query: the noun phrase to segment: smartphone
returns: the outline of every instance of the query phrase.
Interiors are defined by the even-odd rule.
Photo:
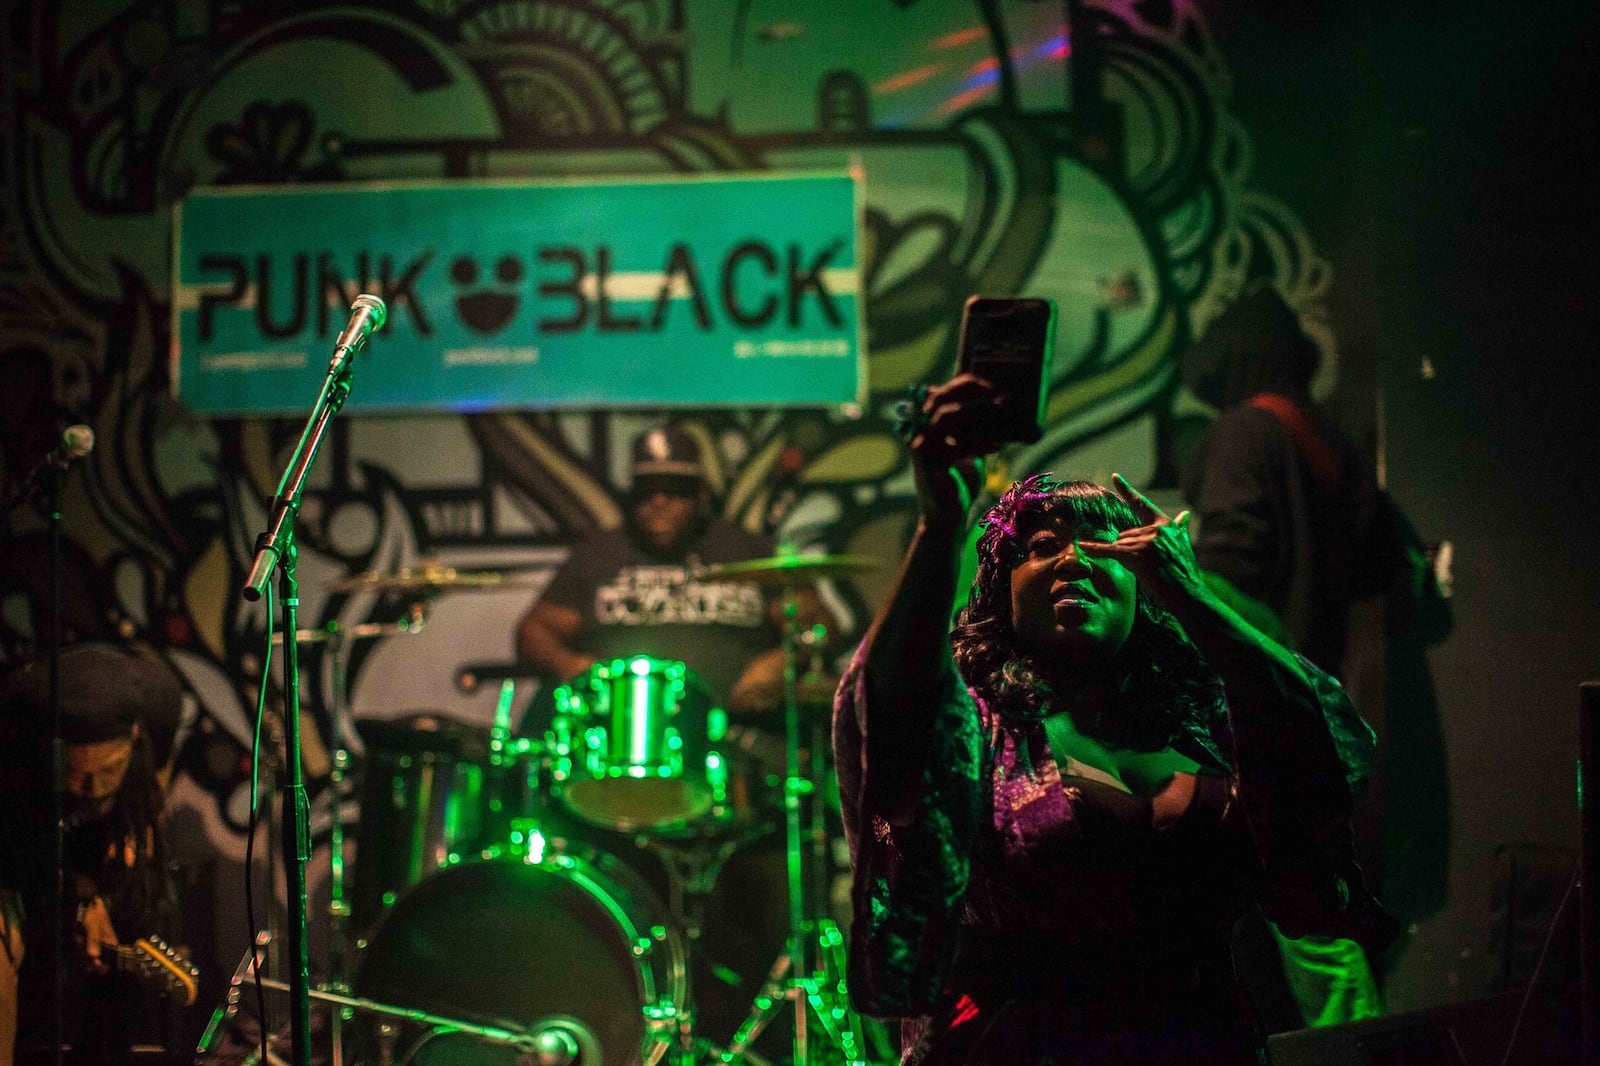
[[[1053,301],[1034,298],[987,298],[974,295],[967,299],[962,313],[957,360],[957,372],[969,372],[988,381],[1004,396],[1005,440],[1027,443],[1038,441],[1043,432],[1052,358],[1056,308]]]

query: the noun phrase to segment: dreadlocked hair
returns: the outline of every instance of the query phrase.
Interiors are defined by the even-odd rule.
[[[1010,576],[1023,551],[1027,537],[1048,519],[1064,515],[1076,526],[1122,531],[1141,524],[1122,498],[1090,481],[1058,481],[1050,474],[1039,474],[1014,484],[985,516],[978,544],[978,571],[966,607],[959,613],[952,637],[954,657],[963,677],[1002,717],[1036,722],[1053,711],[1073,708],[1073,693],[1054,691],[1017,644],[1010,613]],[[1141,588],[1137,593],[1135,618],[1128,638],[1110,665],[1111,697],[1092,721],[1076,721],[1078,728],[1114,745],[1137,750],[1157,750],[1187,731],[1211,736],[1225,723],[1221,681],[1170,613],[1157,605]]]
[[[140,728],[135,735],[128,770],[111,811],[103,821],[105,838],[115,845],[115,854],[95,874],[101,895],[135,913],[152,915],[165,902],[163,896],[166,890],[166,859],[162,842],[164,796],[156,771],[148,730]]]
[[[70,869],[88,878],[117,918],[121,915],[155,916],[152,927],[157,929],[171,903],[162,836],[164,796],[156,771],[147,729],[134,733],[127,771],[108,811],[101,815],[84,810],[65,813],[65,858]],[[31,907],[54,892],[53,855],[55,826],[49,802],[37,802],[37,797],[52,787],[47,760],[34,755],[47,738],[0,728],[0,756],[0,776],[6,787],[0,790],[0,882],[19,892]],[[20,736],[27,739],[4,750]]]

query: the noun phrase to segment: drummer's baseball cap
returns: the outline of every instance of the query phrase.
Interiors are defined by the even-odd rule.
[[[709,482],[700,446],[694,437],[680,427],[668,426],[653,428],[645,431],[635,438],[632,448],[631,473],[635,488],[643,481],[648,484],[693,483],[696,487]]]

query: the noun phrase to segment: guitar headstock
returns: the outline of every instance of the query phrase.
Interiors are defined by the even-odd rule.
[[[198,994],[199,971],[184,955],[166,943],[161,937],[152,935],[138,940],[127,949],[136,970],[147,979],[160,982],[169,996],[184,1006],[192,1005]]]

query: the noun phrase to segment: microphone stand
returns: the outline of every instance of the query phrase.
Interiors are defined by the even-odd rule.
[[[48,567],[51,593],[48,656],[48,682],[52,732],[51,736],[54,897],[52,942],[54,985],[52,999],[52,1029],[53,1061],[58,1066],[63,1062],[65,1033],[64,1002],[67,960],[64,923],[67,910],[65,863],[66,838],[65,815],[66,775],[60,692],[61,610],[61,533],[64,468],[52,464],[47,472],[47,515]]]
[[[352,344],[337,347],[319,395],[273,501],[269,528],[257,538],[255,559],[241,594],[248,601],[260,600],[274,567],[279,570],[282,602],[285,752],[286,783],[282,796],[282,846],[286,884],[286,941],[292,1061],[297,1066],[310,1066],[310,990],[307,936],[308,906],[306,868],[310,858],[309,804],[304,783],[300,744],[296,548],[293,525],[302,501],[303,491],[330,422],[348,398],[352,382],[354,355],[365,335]]]
[[[71,462],[86,455],[94,439],[86,426],[69,428],[66,433],[82,429],[88,441],[63,439],[56,450],[32,469],[0,511],[0,530],[9,535],[11,514],[26,501],[34,500],[43,480],[46,529],[49,600],[47,655],[48,708],[51,726],[50,739],[53,903],[50,908],[52,983],[50,1031],[53,1048],[52,1061],[61,1066],[65,1049],[65,988],[67,960],[65,925],[67,909],[65,861],[66,841],[65,811],[66,775],[60,692],[61,613],[61,553],[64,481]]]

